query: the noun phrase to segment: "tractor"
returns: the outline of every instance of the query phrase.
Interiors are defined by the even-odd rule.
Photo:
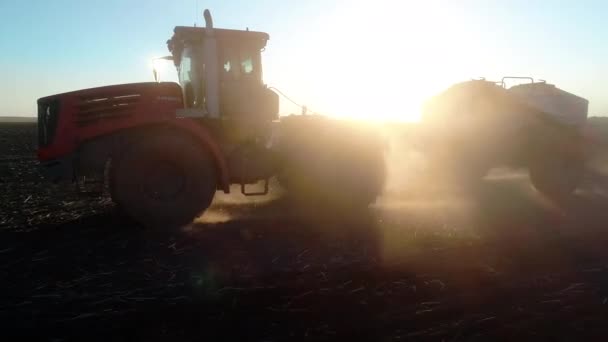
[[[551,84],[528,77],[504,77],[499,83],[482,79],[462,82],[454,85],[432,98],[426,103],[422,116],[420,145],[429,159],[430,172],[442,179],[449,179],[460,185],[474,185],[492,169],[498,167],[527,168],[532,183],[538,191],[552,199],[562,199],[568,197],[577,187],[584,175],[585,165],[585,131],[588,112],[588,100],[563,90]]]
[[[116,205],[133,219],[149,227],[172,228],[186,225],[208,208],[218,190],[229,194],[236,185],[246,197],[269,194],[269,180],[275,177],[300,204],[335,210],[365,210],[382,191],[385,175],[383,143],[377,134],[364,125],[314,114],[279,116],[279,95],[263,83],[261,54],[270,36],[263,32],[214,28],[209,10],[204,10],[205,27],[177,26],[167,44],[171,55],[162,58],[173,62],[180,82],[151,82],[115,85],[87,89],[38,98],[38,157],[44,175],[53,182],[78,182],[84,178],[102,180]]]

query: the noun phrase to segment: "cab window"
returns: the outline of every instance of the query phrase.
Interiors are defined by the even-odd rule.
[[[253,73],[254,69],[253,59],[251,55],[245,54],[241,59],[241,73],[246,75],[250,75]]]
[[[228,80],[255,79],[259,79],[260,70],[259,70],[259,52],[254,49],[244,46],[239,48],[230,46],[225,48],[221,57],[221,61],[220,61],[222,80]]]
[[[193,72],[192,59],[190,55],[189,51],[184,51],[180,64],[179,73],[178,75],[180,84],[182,85],[184,96],[184,100],[185,106],[189,108],[194,107],[195,99],[193,85]]]

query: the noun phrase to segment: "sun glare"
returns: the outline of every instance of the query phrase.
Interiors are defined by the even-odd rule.
[[[419,121],[423,102],[459,76],[452,71],[454,66],[468,68],[468,56],[475,51],[462,40],[472,39],[461,22],[456,23],[453,14],[438,6],[421,2],[402,2],[381,0],[354,3],[349,8],[326,14],[318,20],[317,35],[311,35],[308,41],[301,44],[318,53],[309,54],[300,64],[305,66],[306,73],[317,81],[309,81],[314,90],[303,91],[309,95],[310,107],[331,116],[379,121],[401,121],[412,122]]]
[[[163,59],[158,58],[160,57],[152,57],[148,59],[148,64],[151,71],[153,72],[155,71],[158,76],[160,81],[165,81],[163,82],[172,81],[177,81],[176,73],[173,67],[173,62]]]

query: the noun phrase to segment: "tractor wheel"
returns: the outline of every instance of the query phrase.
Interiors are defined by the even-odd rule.
[[[122,155],[112,168],[110,181],[112,198],[124,212],[137,221],[148,227],[168,229],[176,228],[189,223],[210,205],[217,187],[216,174],[213,163],[203,149],[194,140],[175,134],[162,134],[155,136],[147,136],[131,145]]]
[[[306,156],[301,154],[293,154],[282,173],[278,177],[279,182],[288,192],[289,196],[299,208],[308,211],[328,212],[332,214],[353,213],[364,210],[377,199],[383,190],[386,174],[385,163],[381,151],[373,151],[366,154],[362,153],[345,155],[338,153],[333,154],[325,151],[316,153],[314,160],[303,158],[296,158]]]
[[[572,194],[582,179],[584,172],[584,167],[583,163],[579,158],[575,158],[571,156],[557,154],[545,156],[531,164],[529,168],[530,179],[535,188],[540,192],[549,197],[556,199],[562,199]]]

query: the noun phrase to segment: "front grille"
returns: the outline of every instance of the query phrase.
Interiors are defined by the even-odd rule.
[[[60,103],[58,99],[49,99],[51,100],[38,101],[38,146],[43,147],[50,145],[53,141],[57,127],[58,121],[59,119]]]
[[[134,114],[135,108],[141,97],[142,94],[135,93],[109,96],[102,95],[81,97],[78,106],[78,111],[75,120],[77,125],[81,127],[98,123],[102,121],[127,117]]]

